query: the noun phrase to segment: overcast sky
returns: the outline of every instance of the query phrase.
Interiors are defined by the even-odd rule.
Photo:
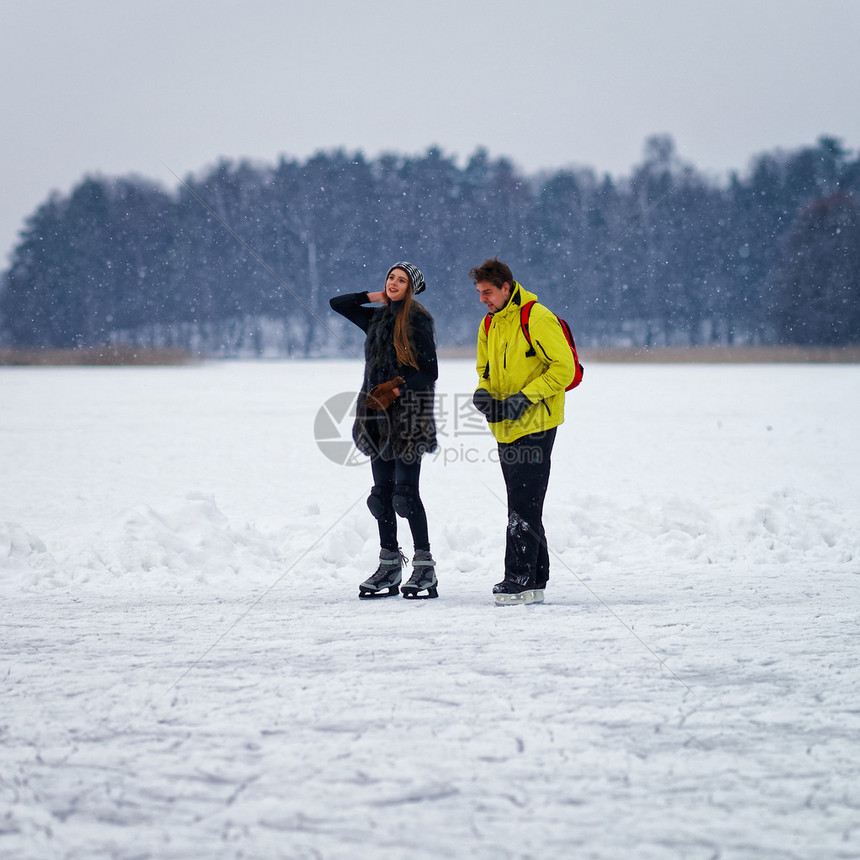
[[[281,153],[298,158],[339,146],[373,157],[384,151],[418,155],[435,143],[461,163],[479,146],[509,158],[525,172],[582,164],[623,177],[641,158],[644,138],[655,133],[671,133],[682,158],[708,174],[745,169],[756,153],[813,144],[823,134],[837,136],[851,151],[860,146],[860,4],[857,0],[529,0],[239,0],[75,0],[0,0],[0,86],[2,93],[0,264],[3,268],[25,218],[55,189],[66,193],[86,174],[146,176],[174,188],[174,176],[203,170],[222,156],[273,163]]]

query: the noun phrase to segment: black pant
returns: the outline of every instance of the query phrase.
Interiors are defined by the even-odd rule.
[[[543,508],[551,468],[551,455],[557,428],[524,436],[511,443],[499,443],[498,448],[503,476],[506,484],[508,509],[505,564],[505,578],[525,587],[544,587],[549,577],[549,557],[542,520]]]
[[[397,550],[399,546],[397,535],[397,517],[394,500],[395,494],[406,501],[401,509],[408,514],[406,518],[411,530],[415,550],[430,550],[426,513],[419,494],[420,458],[408,463],[398,459],[388,460],[376,457],[371,459],[374,487],[372,492],[382,504],[382,516],[377,516],[381,548],[389,550]]]

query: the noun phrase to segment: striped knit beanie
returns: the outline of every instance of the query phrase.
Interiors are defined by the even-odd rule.
[[[398,262],[391,266],[386,276],[386,279],[393,269],[398,268],[402,269],[407,272],[412,286],[414,295],[421,293],[426,287],[423,275],[417,267],[408,262]]]

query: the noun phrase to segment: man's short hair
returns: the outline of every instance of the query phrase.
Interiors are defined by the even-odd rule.
[[[489,282],[499,289],[501,289],[506,281],[512,288],[515,282],[510,268],[496,257],[496,258],[486,260],[480,266],[472,268],[469,273],[474,283],[485,282]]]

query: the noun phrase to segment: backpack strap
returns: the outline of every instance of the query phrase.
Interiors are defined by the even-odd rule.
[[[520,315],[521,329],[527,341],[529,348],[526,353],[526,357],[536,356],[536,352],[533,346],[529,329],[529,318],[532,307],[535,303],[534,299],[521,306]]]

